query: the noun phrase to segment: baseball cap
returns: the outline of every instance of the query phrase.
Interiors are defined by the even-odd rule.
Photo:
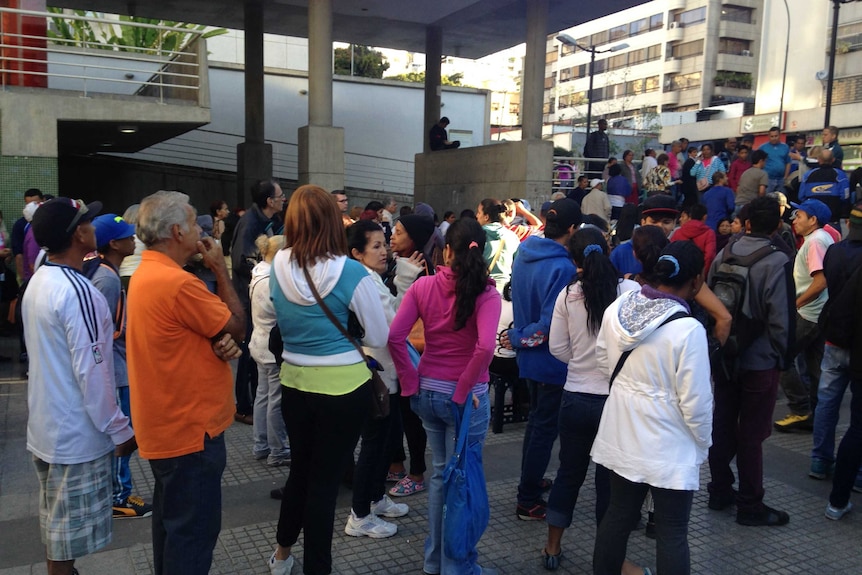
[[[819,200],[809,198],[799,204],[791,202],[791,206],[797,210],[801,210],[810,216],[816,217],[819,225],[823,226],[830,222],[832,215],[830,208],[825,204]]]
[[[553,202],[548,209],[546,217],[549,222],[554,222],[562,225],[563,228],[567,229],[571,226],[579,226],[582,222],[582,215],[579,205],[573,200],[565,198]]]
[[[663,194],[658,194],[645,199],[642,205],[641,216],[656,216],[661,217],[661,215],[677,216],[679,212],[676,208],[676,202],[671,196]]]
[[[590,181],[590,188],[594,188],[600,185],[603,185],[603,180],[598,178],[595,178]]]
[[[547,212],[550,208],[553,202],[549,201],[545,201],[541,206],[540,213],[543,215],[547,214]]]
[[[122,217],[116,214],[108,213],[99,216],[93,219],[96,235],[96,243],[98,247],[105,247],[110,241],[128,238],[135,234],[135,227],[124,221]]]
[[[785,194],[779,191],[775,191],[770,194],[772,196],[778,201],[780,207],[789,208],[791,204],[789,203]]]
[[[102,203],[97,201],[87,204],[82,200],[78,200],[62,197],[58,197],[42,204],[36,211],[31,224],[37,244],[50,252],[64,249],[78,225],[90,221],[99,214],[102,208]]]
[[[847,237],[850,241],[862,241],[862,200],[853,206],[849,214],[849,229]]]

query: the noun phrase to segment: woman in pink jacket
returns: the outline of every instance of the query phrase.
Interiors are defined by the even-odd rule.
[[[497,326],[501,308],[501,298],[489,276],[483,256],[485,232],[475,219],[463,218],[452,224],[447,231],[443,256],[445,265],[438,267],[437,274],[419,278],[408,290],[390,328],[389,347],[402,388],[402,396],[411,397],[411,408],[422,419],[432,451],[433,467],[428,500],[429,534],[425,542],[424,573],[462,575],[480,572],[475,549],[466,560],[454,560],[443,553],[443,471],[455,448],[453,438],[456,434],[452,403],[461,406],[471,400],[473,408],[469,421],[468,444],[484,443],[490,416],[488,392],[488,368],[495,349]],[[424,323],[426,346],[417,368],[411,363],[405,341],[412,327],[420,317]]]

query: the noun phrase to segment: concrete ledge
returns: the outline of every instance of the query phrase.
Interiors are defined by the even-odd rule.
[[[429,203],[441,217],[445,210],[459,211],[465,208],[474,209],[483,198],[526,198],[535,209],[550,197],[553,159],[553,144],[549,141],[527,140],[452,150],[445,150],[415,155],[415,201]]]

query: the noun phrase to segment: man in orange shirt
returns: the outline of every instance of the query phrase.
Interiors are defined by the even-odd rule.
[[[232,373],[228,361],[241,355],[237,342],[245,336],[245,313],[229,278],[221,248],[208,238],[202,240],[193,209],[184,193],[159,191],[141,201],[136,234],[148,246],[131,281],[128,303],[127,352],[132,410],[142,458],[149,459],[155,480],[152,529],[155,574],[207,575],[221,524],[221,477],[227,460],[223,433],[233,420],[234,406]],[[212,295],[201,280],[181,268],[196,253],[202,254],[204,264],[216,274],[219,295]]]

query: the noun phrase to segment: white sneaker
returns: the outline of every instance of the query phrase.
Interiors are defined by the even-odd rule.
[[[396,503],[387,495],[385,495],[379,502],[372,502],[371,507],[371,513],[381,517],[394,518],[402,517],[408,514],[409,510],[409,505]]]
[[[363,518],[357,518],[354,512],[352,511],[345,527],[345,534],[356,537],[365,536],[372,538],[387,538],[396,534],[397,530],[397,526],[377,517],[374,513],[370,513]]]
[[[268,564],[271,575],[289,575],[294,565],[294,558],[292,554],[286,560],[278,560],[274,551],[268,562]]]

